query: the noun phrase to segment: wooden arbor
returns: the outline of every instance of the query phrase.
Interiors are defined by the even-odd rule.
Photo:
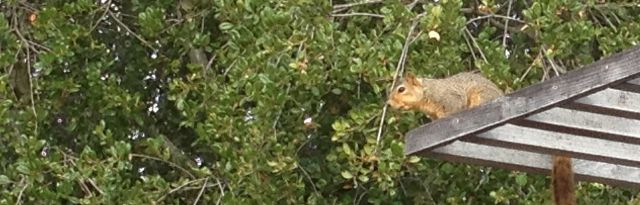
[[[407,133],[405,154],[435,157],[447,160],[545,174],[550,173],[552,155],[563,155],[572,157],[576,180],[588,181],[635,187],[640,187],[640,45],[594,63],[585,67],[517,91],[476,108],[460,112],[424,125]]]

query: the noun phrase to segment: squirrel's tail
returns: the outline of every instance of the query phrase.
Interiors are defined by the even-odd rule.
[[[577,205],[575,194],[574,173],[572,169],[572,165],[571,158],[562,156],[553,156],[552,180],[552,184],[553,196],[555,205]]]

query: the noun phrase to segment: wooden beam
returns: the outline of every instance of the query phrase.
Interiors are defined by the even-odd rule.
[[[595,93],[575,100],[575,102],[590,105],[612,109],[620,110],[630,112],[640,113],[640,93],[629,92],[608,88],[601,91]]]
[[[640,78],[634,78],[636,79],[632,79],[628,81],[626,82],[628,83],[638,85],[640,85]]]
[[[566,128],[566,130],[554,130],[552,131],[576,134],[581,133],[580,131],[574,131],[571,129],[595,132],[594,134],[589,134],[588,136],[611,140],[622,141],[628,143],[633,143],[640,144],[640,120],[631,119],[620,117],[581,111],[557,107],[555,107],[546,111],[532,115],[526,118],[526,120],[561,126]],[[640,104],[638,100],[636,104]]]
[[[616,89],[630,92],[639,93],[640,93],[640,85],[628,83],[626,82],[624,82],[617,85],[610,87]]]
[[[640,45],[616,54],[579,69],[534,85],[524,88],[475,108],[457,113],[422,126],[408,132],[405,139],[405,154],[415,154],[419,152],[432,149],[452,142],[464,136],[468,136],[492,128],[508,121],[539,112],[559,103],[575,99],[603,89],[614,84],[622,82],[637,76],[640,72]]]
[[[425,154],[449,161],[503,168],[507,169],[549,175],[551,166],[551,156],[543,154],[477,144],[461,141],[457,141],[445,146],[436,148]],[[640,168],[579,159],[572,159],[576,180],[583,181],[596,182],[635,188],[640,188]]]
[[[620,117],[624,118],[640,120],[640,113],[636,112],[631,112],[618,109],[612,109],[598,106],[580,103],[574,102],[570,102],[568,103],[564,103],[560,105],[556,106],[558,107],[570,109],[575,110],[577,110],[600,114]]]
[[[595,138],[536,129],[507,124],[479,134],[475,137],[471,138],[467,138],[467,140],[477,143],[504,147],[541,153],[545,153],[559,155],[568,155],[572,157],[604,162],[614,162],[630,166],[640,166],[640,145],[624,143]]]

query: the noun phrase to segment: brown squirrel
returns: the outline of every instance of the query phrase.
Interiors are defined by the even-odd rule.
[[[409,73],[404,77],[404,81],[399,84],[393,91],[388,101],[389,105],[396,109],[405,109],[403,110],[417,109],[426,114],[430,119],[434,120],[448,116],[448,115],[462,110],[477,106],[483,103],[494,99],[505,94],[496,85],[482,75],[470,72],[462,72],[444,79],[422,78],[416,78],[413,74]]]
[[[436,120],[457,112],[474,107],[502,96],[505,93],[500,89],[491,81],[480,74],[469,72],[462,72],[449,77],[440,79],[426,78],[416,78],[413,74],[409,73],[405,75],[404,79],[392,92],[387,103],[393,108],[407,110],[415,109],[423,112],[432,120]],[[571,158],[562,156],[553,156],[552,181],[553,198],[556,205],[576,205],[576,200],[574,190],[574,174],[572,169]]]

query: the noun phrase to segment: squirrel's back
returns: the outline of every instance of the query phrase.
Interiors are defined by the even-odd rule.
[[[504,95],[503,91],[498,88],[493,82],[478,73],[466,72],[462,72],[446,78],[438,79],[423,78],[425,97],[433,100],[443,105],[447,114],[453,113],[465,109],[474,107],[503,95]]]

